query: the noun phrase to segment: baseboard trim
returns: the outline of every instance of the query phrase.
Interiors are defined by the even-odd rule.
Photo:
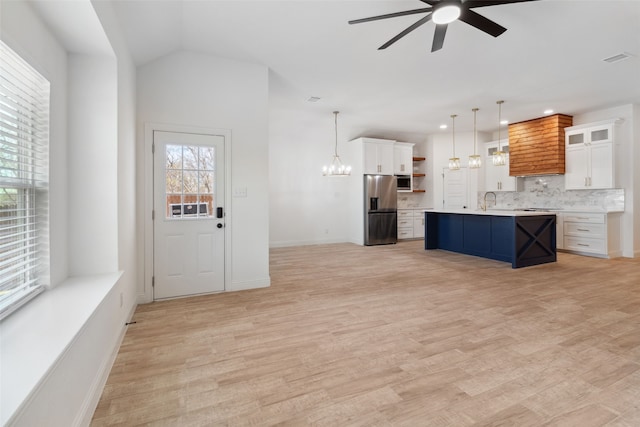
[[[270,286],[270,277],[267,278],[252,280],[251,281],[233,282],[230,287],[231,288],[224,290],[228,292],[233,291],[237,291],[254,289],[265,288]]]
[[[304,246],[325,244],[348,243],[348,240],[344,238],[337,238],[335,239],[299,240],[281,241],[274,241],[269,243],[269,248],[276,248],[298,246]]]

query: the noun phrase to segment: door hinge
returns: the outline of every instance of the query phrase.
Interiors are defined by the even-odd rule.
[[[155,143],[152,143],[152,154],[156,153],[155,152]]]
[[[155,210],[152,210],[152,221],[155,220]]]
[[[155,288],[155,276],[152,276],[152,281],[151,279],[152,283],[151,282],[153,288],[154,286]]]

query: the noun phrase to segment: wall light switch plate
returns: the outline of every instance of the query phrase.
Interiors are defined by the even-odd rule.
[[[247,196],[247,187],[237,187],[233,189],[233,197],[236,198],[246,198]]]

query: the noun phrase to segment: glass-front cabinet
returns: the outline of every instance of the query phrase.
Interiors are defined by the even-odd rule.
[[[569,190],[580,189],[605,189],[614,188],[615,184],[614,151],[614,122],[607,122],[591,125],[584,125],[565,128],[565,189]]]

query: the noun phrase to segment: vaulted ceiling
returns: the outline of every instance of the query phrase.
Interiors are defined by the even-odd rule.
[[[329,115],[335,108],[350,116],[356,126],[373,133],[426,134],[438,132],[440,123],[450,123],[449,114],[458,114],[456,129],[470,130],[472,126],[472,107],[479,107],[478,120],[479,130],[491,131],[497,128],[497,99],[504,99],[503,116],[513,123],[542,116],[545,109],[573,115],[611,106],[640,102],[640,0],[613,1],[545,0],[479,8],[474,10],[508,29],[496,39],[460,21],[450,23],[442,51],[430,53],[435,24],[428,22],[384,51],[377,48],[423,16],[415,15],[355,25],[348,25],[349,20],[427,6],[419,0],[319,0],[253,0],[117,0],[113,3],[136,63],[141,65],[178,50],[188,50],[244,61],[263,64],[270,69],[270,94],[272,108],[310,110]],[[630,55],[627,59],[611,64],[602,60],[623,53]],[[312,95],[321,99],[314,103],[307,102]]]

